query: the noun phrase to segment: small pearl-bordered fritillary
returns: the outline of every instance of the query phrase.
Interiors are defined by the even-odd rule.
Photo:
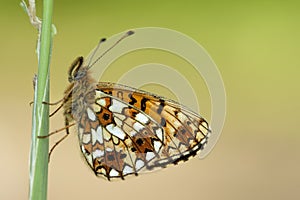
[[[191,157],[195,156],[206,144],[210,131],[207,121],[203,118],[189,109],[172,100],[167,99],[163,97],[123,85],[106,82],[97,82],[92,78],[89,70],[93,64],[83,65],[83,57],[78,57],[73,63],[69,70],[69,79],[70,85],[66,90],[60,106],[54,113],[58,110],[63,107],[64,112],[67,135],[60,140],[55,146],[65,138],[69,133],[69,127],[76,125],[81,150],[88,164],[97,176],[101,175],[105,177],[109,180],[112,178],[119,178],[124,179],[125,176],[132,175],[138,175],[139,172],[160,167],[164,168],[171,164],[176,164],[182,161],[186,161]],[[130,30],[120,41],[130,35],[134,33]]]

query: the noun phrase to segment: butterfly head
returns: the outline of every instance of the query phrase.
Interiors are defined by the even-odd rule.
[[[70,83],[74,81],[77,81],[81,79],[87,75],[88,68],[83,66],[83,60],[84,60],[82,56],[80,56],[73,62],[69,70],[68,75],[68,79]]]

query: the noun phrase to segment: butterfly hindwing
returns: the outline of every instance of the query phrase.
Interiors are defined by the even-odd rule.
[[[87,108],[80,121],[79,127],[86,127],[84,128],[79,128],[79,137],[81,145],[81,149],[88,163],[96,174],[102,174],[108,178],[115,177],[122,178],[130,174],[136,174],[142,169],[148,166],[149,161],[160,155],[158,153],[162,147],[163,143],[162,138],[164,136],[157,134],[163,132],[162,129],[153,119],[149,118],[132,106],[128,105],[121,101],[117,100],[98,90],[96,90],[95,104],[94,104],[93,108]],[[93,126],[92,127],[93,123],[98,123]]]

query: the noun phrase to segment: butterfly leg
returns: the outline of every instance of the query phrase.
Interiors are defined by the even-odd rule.
[[[64,101],[64,102],[60,104],[58,108],[49,115],[49,117],[51,117],[61,109],[65,103],[64,99],[65,100],[64,98],[56,102],[52,103],[48,102],[43,102],[45,101],[41,102],[46,105],[50,105],[51,106],[56,105],[61,102]],[[31,106],[34,102],[32,101],[28,104]]]
[[[50,162],[50,158],[51,154],[57,145],[58,146],[69,134],[69,128],[77,123],[75,123],[75,122],[71,124],[69,124],[69,122],[67,118],[65,118],[65,127],[57,131],[67,130],[66,131],[66,135],[64,136],[58,141],[54,144],[50,150],[48,157],[48,162]],[[53,134],[56,132],[51,133]],[[50,137],[50,134],[49,135]]]
[[[50,137],[50,136],[60,132],[64,130],[67,130],[67,134],[69,134],[68,128],[69,128],[75,125],[77,123],[75,122],[70,124],[69,124],[62,128],[54,131],[48,134],[49,135],[42,136],[38,136],[38,138],[43,139],[41,138],[46,138]]]
[[[57,109],[56,107],[56,110],[52,112],[49,116],[50,117],[51,117],[59,111],[65,104],[67,100],[71,93],[71,90],[69,90],[65,95],[63,98],[58,101],[53,103],[47,102],[41,102],[44,104],[49,105],[51,106],[56,105],[60,103],[61,103]]]
[[[68,138],[66,137],[70,134],[67,134],[65,135],[58,141],[53,145],[49,152],[48,157],[48,162],[50,162],[50,158],[52,153],[56,146],[57,146],[66,138]]]
[[[49,115],[49,117],[51,117],[55,114],[63,107],[64,103],[62,103],[58,108]]]
[[[50,162],[50,157],[52,153],[56,146],[58,146],[69,134],[69,128],[75,125],[76,124],[75,122],[70,124],[69,125],[69,121],[66,120],[66,126],[62,128],[52,132],[45,136],[39,136],[37,137],[41,139],[50,137],[50,136],[60,132],[64,130],[66,130],[66,135],[65,135],[55,143],[52,147],[49,152],[48,158],[48,162]]]

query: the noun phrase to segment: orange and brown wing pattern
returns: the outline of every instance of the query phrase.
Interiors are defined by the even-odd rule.
[[[210,131],[207,123],[203,118],[177,103],[155,95],[129,87],[116,84],[102,82],[97,85],[95,101],[92,107],[88,107],[86,111],[82,116],[78,127],[81,149],[88,163],[97,175],[101,174],[108,178],[123,178],[128,175],[133,174],[137,175],[141,171],[146,170],[150,170],[157,167],[165,167],[169,164],[176,164],[180,161],[185,161],[189,158],[196,155],[198,151],[202,149],[206,143]]]
[[[154,121],[138,111],[137,109],[120,101],[110,97],[99,90],[96,90],[96,98],[93,107],[88,107],[85,112],[81,117],[78,127],[79,139],[82,152],[90,166],[97,175],[103,175],[109,179],[112,178],[123,178],[128,175],[133,174],[137,175],[140,170],[148,166],[150,161],[156,157],[159,157],[158,153],[162,147],[164,142],[161,134],[163,131],[161,127]]]

